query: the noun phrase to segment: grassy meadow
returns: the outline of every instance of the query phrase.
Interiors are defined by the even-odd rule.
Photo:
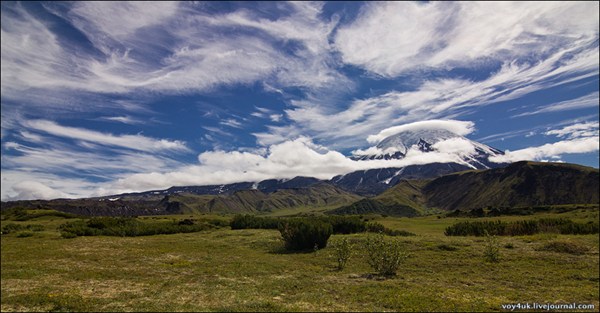
[[[565,303],[594,304],[597,312],[599,305],[599,235],[563,235],[543,233],[529,236],[499,237],[500,259],[498,263],[487,263],[484,258],[485,237],[448,237],[444,235],[445,228],[459,221],[475,219],[431,216],[414,218],[370,217],[389,228],[410,231],[418,236],[395,237],[410,254],[398,271],[397,276],[386,278],[373,275],[361,244],[369,234],[333,235],[326,249],[302,253],[285,252],[278,230],[234,230],[224,227],[191,233],[134,237],[113,237],[105,236],[62,238],[57,228],[62,224],[73,219],[42,214],[26,221],[2,220],[2,227],[10,223],[22,225],[43,225],[1,235],[1,311],[379,311],[502,311],[501,305],[513,303]],[[544,217],[564,217],[579,221],[598,220],[598,207],[561,213],[485,218],[476,220],[514,220]],[[343,270],[337,270],[333,252],[341,238],[348,238],[354,245],[352,256]],[[215,218],[228,219],[228,216],[180,215],[141,217],[145,221]]]

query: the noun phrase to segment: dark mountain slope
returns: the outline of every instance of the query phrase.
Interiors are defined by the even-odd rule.
[[[411,216],[421,214],[438,209],[445,210],[470,210],[490,207],[502,208],[570,204],[599,204],[599,170],[593,168],[570,164],[559,163],[517,162],[505,168],[466,171],[447,175],[432,180],[402,181],[378,196],[362,200],[347,206],[341,207],[331,212],[335,214],[354,214],[375,213],[399,216]]]
[[[505,168],[493,169],[482,171],[470,171],[446,175],[430,182],[422,190],[423,194],[427,200],[427,205],[447,210],[485,208],[483,207],[514,207],[544,205],[575,204],[597,204],[599,200],[599,173],[597,169],[571,164],[527,162],[516,162]]]

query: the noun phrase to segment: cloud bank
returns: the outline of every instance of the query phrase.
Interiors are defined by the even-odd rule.
[[[545,133],[547,135],[553,135],[560,138],[566,138],[564,140],[535,147],[530,147],[513,151],[506,151],[504,155],[495,156],[489,159],[493,162],[513,162],[525,160],[543,160],[548,158],[559,159],[561,155],[566,154],[595,152],[599,151],[600,144],[599,129],[599,122],[588,122],[584,123],[573,124],[562,128],[550,130]]]

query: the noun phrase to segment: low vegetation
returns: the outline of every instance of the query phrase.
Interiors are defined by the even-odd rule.
[[[212,229],[219,226],[213,223],[203,222],[196,222],[190,219],[186,219],[178,221],[145,222],[132,217],[97,217],[86,220],[80,220],[63,224],[59,228],[63,238],[73,238],[77,236],[120,236],[124,237],[147,236],[162,234],[189,233]]]
[[[496,263],[500,261],[500,245],[497,237],[486,232],[485,236],[484,257],[486,262]]]
[[[69,219],[79,217],[73,214],[47,209],[28,209],[21,207],[15,207],[8,209],[2,210],[1,218],[2,220],[25,221],[43,217],[54,217],[67,218]]]
[[[346,266],[353,253],[354,246],[348,238],[344,237],[344,238],[340,240],[333,245],[333,256],[337,263],[336,269],[343,270]]]
[[[463,221],[450,226],[446,228],[445,233],[448,236],[485,236],[486,234],[502,236],[512,236],[531,235],[539,233],[553,233],[582,235],[587,234],[597,234],[599,231],[599,225],[598,221],[589,221],[584,223],[580,223],[564,218],[544,218],[535,220],[522,220],[507,222],[498,220],[494,221]]]
[[[2,234],[6,234],[18,232],[23,231],[35,231],[35,232],[44,230],[44,226],[39,224],[32,224],[24,225],[13,223],[9,223],[2,227]]]
[[[247,215],[237,215],[233,217],[230,223],[231,229],[235,230],[240,229],[277,229],[281,219],[270,217],[260,217],[253,215],[245,214]]]
[[[326,247],[329,238],[333,232],[333,228],[331,224],[318,219],[293,218],[282,221],[279,225],[279,229],[287,250],[295,251],[299,251],[311,249],[322,249]]]
[[[377,222],[367,222],[359,216],[340,216],[333,215],[329,216],[318,216],[302,217],[305,219],[319,221],[330,224],[332,227],[333,234],[350,234],[366,232],[383,233],[390,236],[414,236],[414,233],[401,230],[392,230]],[[237,215],[232,218],[230,225],[232,229],[278,229],[281,223],[287,222],[290,218],[261,217],[254,215]]]
[[[382,233],[389,236],[415,236],[415,234],[414,233],[403,230],[394,230],[387,228],[383,225],[377,222],[366,223],[366,230],[367,232],[378,233]]]
[[[368,236],[365,243],[365,250],[368,256],[367,262],[376,273],[383,276],[392,276],[396,274],[401,264],[408,256],[408,254],[397,239],[386,239],[382,233]]]
[[[141,216],[134,220],[144,224],[212,224],[210,231],[151,236],[77,236],[71,240],[61,238],[60,225],[80,221],[85,224],[92,219],[66,219],[58,217],[43,217],[25,221],[2,220],[1,228],[13,223],[26,229],[1,235],[1,311],[67,311],[71,312],[176,311],[260,311],[350,311],[371,312],[394,311],[502,311],[501,304],[530,302],[591,304],[599,307],[599,238],[597,234],[578,235],[549,232],[507,237],[496,236],[500,263],[485,262],[486,238],[473,236],[446,236],[444,232],[447,227],[472,218],[438,218],[434,216],[403,218],[365,215],[361,220],[380,224],[391,230],[408,230],[416,236],[395,237],[369,232],[330,235],[327,246],[314,253],[282,253],[281,233],[276,229],[231,229],[227,227],[233,216],[207,215],[172,215],[168,216]],[[588,209],[559,213],[496,217],[505,224],[528,219],[565,218],[581,224],[598,220],[598,211]],[[371,257],[367,248],[369,239],[372,247],[385,243],[403,255],[395,268],[369,264],[375,260],[394,260],[393,257]],[[43,225],[42,231],[27,230],[27,225]],[[339,269],[338,256],[341,256],[343,270]]]

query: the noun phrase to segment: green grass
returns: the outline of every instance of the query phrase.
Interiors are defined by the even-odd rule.
[[[377,221],[392,229],[402,229],[417,233],[415,237],[395,237],[411,256],[402,264],[396,277],[385,279],[377,277],[367,263],[361,244],[366,238],[365,234],[333,235],[330,239],[331,246],[315,253],[285,253],[278,230],[232,230],[225,228],[194,233],[137,237],[80,237],[63,240],[56,228],[67,220],[61,218],[9,223],[44,224],[44,230],[25,238],[13,233],[1,236],[1,311],[501,311],[501,304],[521,302],[556,303],[583,303],[599,305],[599,239],[597,235],[573,235],[539,234],[531,236],[499,237],[500,263],[486,263],[483,256],[484,239],[476,237],[445,237],[444,228],[466,218],[439,218],[431,216],[415,218],[378,218]],[[343,270],[338,270],[332,247],[343,238],[348,238],[355,246],[355,253]],[[597,217],[597,213],[583,211],[548,215],[582,220]],[[220,216],[195,215],[144,217],[158,221],[191,218],[229,218]],[[576,253],[563,252],[564,243],[577,248]],[[519,216],[494,218],[508,221],[527,217]]]

